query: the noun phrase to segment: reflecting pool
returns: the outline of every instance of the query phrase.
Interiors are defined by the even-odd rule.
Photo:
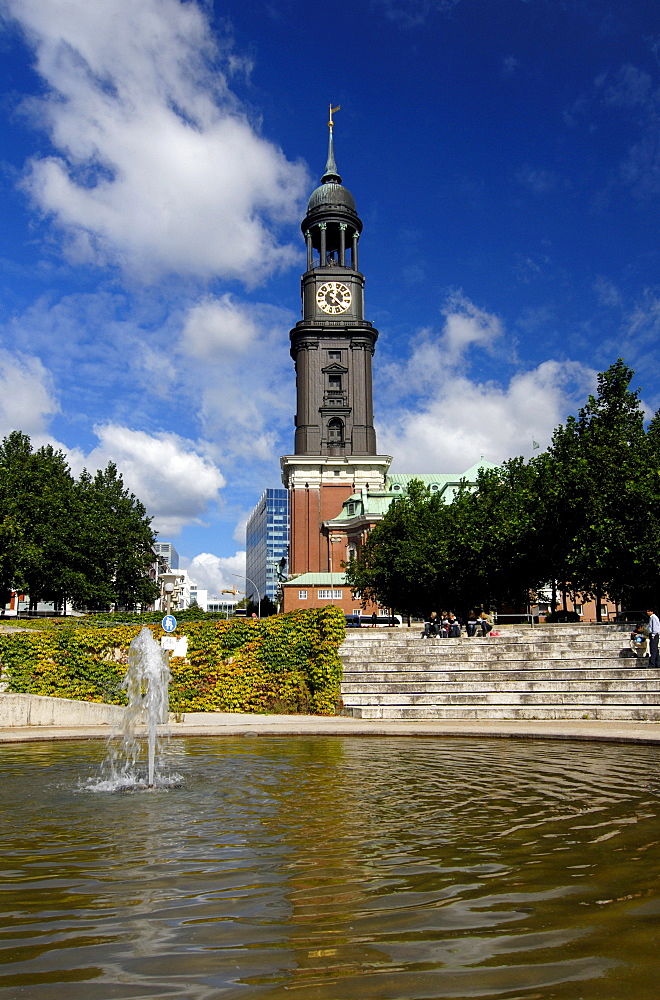
[[[132,794],[91,793],[83,788],[105,756],[104,743],[77,742],[0,745],[0,999],[20,1000],[121,1000],[234,998],[282,1000],[429,1000],[442,997],[520,1000],[656,1000],[660,989],[660,783],[657,748],[609,744],[487,739],[230,737],[171,741],[171,767],[184,778],[180,787]]]

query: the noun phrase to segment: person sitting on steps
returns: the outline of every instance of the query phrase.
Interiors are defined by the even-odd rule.
[[[434,611],[430,613],[429,619],[425,622],[423,636],[424,638],[433,637],[437,637],[438,633],[438,621],[437,612]]]

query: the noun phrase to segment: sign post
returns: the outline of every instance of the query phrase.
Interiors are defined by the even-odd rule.
[[[175,617],[170,614],[166,614],[163,618],[161,623],[162,627],[165,632],[170,633],[174,632],[177,626],[177,621]]]

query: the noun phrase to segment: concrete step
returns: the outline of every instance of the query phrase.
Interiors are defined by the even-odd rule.
[[[644,669],[639,662],[631,658],[609,657],[581,658],[567,659],[569,658],[537,660],[518,659],[504,660],[489,660],[485,659],[472,661],[448,660],[444,662],[435,662],[425,663],[416,661],[411,663],[404,661],[389,662],[375,661],[371,664],[365,663],[344,664],[344,674],[367,675],[373,673],[393,674],[398,673],[427,675],[431,672],[452,672],[463,673],[468,671],[477,672],[481,674],[492,670],[506,672],[545,670],[549,671],[574,670],[635,670]]]
[[[456,706],[428,708],[384,708],[378,707],[347,710],[343,714],[357,718],[369,719],[418,720],[446,719],[533,720],[573,719],[614,720],[660,722],[660,708],[625,706],[609,707],[597,706],[584,707],[580,704],[553,706],[536,705],[527,707],[513,706],[500,707],[492,706],[460,707]]]
[[[558,682],[554,680],[496,681],[489,682],[488,693],[497,692],[530,692],[583,694],[605,692],[630,692],[633,696],[640,692],[651,692],[660,700],[660,681],[656,679],[616,679],[592,681]],[[356,696],[375,698],[385,694],[415,697],[422,695],[444,697],[449,693],[469,693],[484,694],[484,682],[457,682],[448,680],[443,682],[401,683],[374,685],[375,684],[343,683],[343,700],[352,699]]]
[[[394,659],[399,658],[416,659],[451,657],[467,658],[521,656],[526,654],[534,657],[553,656],[589,655],[593,654],[620,655],[622,650],[630,651],[629,643],[567,644],[510,644],[486,647],[469,644],[463,646],[451,644],[439,644],[433,643],[414,646],[387,646],[370,648],[354,647],[340,649],[340,656],[349,660],[357,661],[377,658]]]
[[[660,720],[660,671],[646,668],[644,660],[633,659],[628,642],[630,628],[580,626],[554,631],[550,629],[518,629],[497,637],[423,640],[418,631],[357,631],[340,649],[344,671],[342,694],[346,713],[365,718],[620,718]]]
[[[643,680],[660,684],[660,675],[658,671],[637,667],[633,664],[631,668],[604,669],[576,667],[571,669],[485,670],[460,669],[454,670],[430,670],[422,672],[393,671],[348,671],[344,673],[343,685],[353,684],[377,686],[396,684],[419,685],[431,683],[492,684],[499,683],[544,682],[578,684],[597,682],[623,682],[636,684]]]
[[[386,694],[388,693],[348,694],[342,697],[345,707],[380,706],[425,706],[440,707],[454,704],[459,705],[515,705],[544,704],[549,705],[578,704],[586,706],[601,705],[645,705],[656,706],[660,711],[660,691],[656,689],[651,691],[603,691],[596,693],[565,691],[536,691],[494,690],[473,692],[459,691],[442,694],[434,693]]]

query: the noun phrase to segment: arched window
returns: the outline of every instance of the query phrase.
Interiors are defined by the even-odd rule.
[[[343,444],[343,424],[341,420],[337,419],[331,419],[328,424],[328,445],[335,446]]]

